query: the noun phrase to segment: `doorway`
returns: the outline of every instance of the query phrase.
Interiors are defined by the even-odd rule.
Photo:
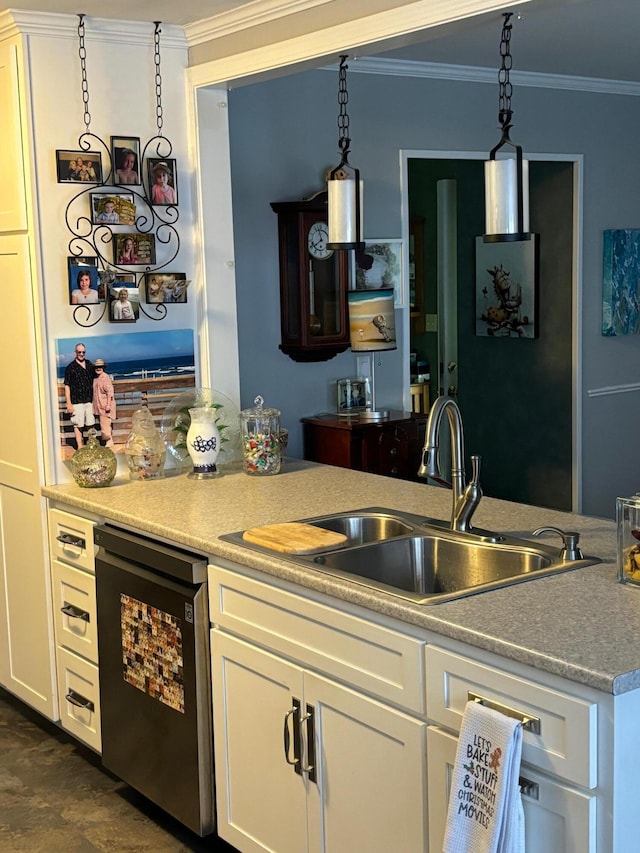
[[[538,337],[531,339],[514,336],[495,337],[476,335],[476,293],[475,240],[484,230],[484,193],[484,154],[467,154],[456,157],[438,152],[406,152],[406,197],[403,201],[407,222],[423,221],[423,316],[413,312],[409,322],[409,348],[416,360],[429,363],[431,400],[453,384],[464,420],[467,461],[471,452],[482,456],[481,485],[486,496],[562,510],[579,510],[579,435],[576,398],[579,331],[577,252],[579,232],[575,219],[579,206],[579,158],[530,159],[530,208],[531,230],[538,235],[539,252],[537,261]],[[455,323],[458,361],[453,365],[442,360],[442,330],[453,318],[440,316],[442,299],[438,300],[438,258],[442,253],[442,234],[438,232],[438,185],[454,186],[456,217],[453,225],[456,248],[455,300],[446,300],[457,304]],[[455,384],[449,379],[454,370]]]

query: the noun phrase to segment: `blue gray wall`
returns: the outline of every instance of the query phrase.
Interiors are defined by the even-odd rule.
[[[325,170],[337,161],[336,74],[325,71],[313,71],[233,90],[229,95],[242,407],[249,406],[258,393],[283,412],[283,425],[290,429],[290,454],[302,455],[300,417],[333,409],[335,379],[355,374],[355,356],[348,351],[325,363],[300,365],[280,353],[277,239],[277,221],[268,203],[303,196],[322,187]],[[602,302],[602,231],[611,228],[640,228],[640,160],[637,155],[640,115],[637,97],[519,87],[514,91],[514,136],[530,153],[584,154],[583,274],[582,287],[582,356],[579,401],[583,423],[583,513],[613,517],[616,497],[640,491],[640,464],[634,451],[640,407],[638,392],[589,397],[588,390],[640,382],[640,337],[605,338],[601,334]],[[486,84],[351,73],[349,77],[349,111],[353,143],[351,160],[360,167],[365,181],[365,236],[396,238],[401,235],[400,150],[487,151],[497,142],[497,88]],[[398,408],[401,401],[402,340],[396,353],[385,353],[376,374],[379,402]],[[482,205],[482,198],[458,202]]]

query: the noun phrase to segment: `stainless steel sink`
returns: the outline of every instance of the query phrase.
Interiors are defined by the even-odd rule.
[[[482,531],[464,532],[452,530],[443,523],[412,514],[374,507],[365,509],[302,520],[309,524],[346,534],[347,540],[343,548],[312,555],[277,554],[285,560],[421,604],[434,604],[597,563],[599,559],[592,557],[570,560],[563,559],[559,548],[540,543]],[[263,552],[268,550],[245,542],[240,531],[221,538]]]
[[[343,514],[315,519],[306,522],[314,526],[347,535],[347,542],[345,547],[386,540],[413,533],[419,523],[419,517],[413,524],[383,511],[379,512],[365,512],[352,514]]]

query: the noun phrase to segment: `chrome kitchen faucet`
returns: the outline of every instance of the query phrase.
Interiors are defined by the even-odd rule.
[[[464,456],[464,434],[461,414],[458,405],[452,397],[440,396],[435,401],[430,411],[427,423],[421,464],[417,472],[419,477],[432,479],[438,484],[452,489],[452,506],[451,529],[461,531],[471,531],[471,519],[482,497],[482,492],[479,481],[481,457],[477,455],[471,456],[472,466],[472,476],[467,485],[465,481]],[[452,458],[451,483],[443,478],[440,472],[438,456],[438,438],[442,417],[446,410],[451,436]]]

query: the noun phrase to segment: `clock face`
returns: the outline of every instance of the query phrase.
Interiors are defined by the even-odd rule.
[[[327,248],[328,232],[328,225],[324,222],[318,221],[313,224],[309,230],[307,241],[309,254],[313,257],[321,260],[329,258],[333,254],[333,250]]]

